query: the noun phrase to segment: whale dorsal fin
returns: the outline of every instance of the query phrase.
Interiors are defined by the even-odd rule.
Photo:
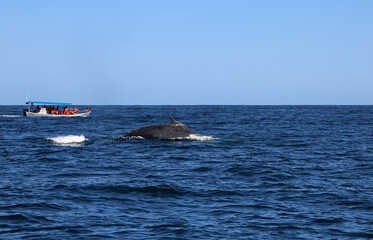
[[[177,121],[172,117],[171,118],[171,124],[181,124],[181,123]]]

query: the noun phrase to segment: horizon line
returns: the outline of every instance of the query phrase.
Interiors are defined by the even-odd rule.
[[[373,106],[373,104],[73,104],[71,105],[92,106]],[[28,104],[26,104],[0,104],[0,106],[24,106]],[[39,105],[41,104],[37,104],[35,105]]]

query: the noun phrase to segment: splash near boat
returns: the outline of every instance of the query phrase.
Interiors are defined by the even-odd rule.
[[[91,113],[91,109],[88,105],[87,109],[82,111],[77,109],[77,106],[73,107],[71,103],[51,102],[31,101],[27,101],[28,108],[23,110],[23,114],[24,116],[33,117],[86,117]]]

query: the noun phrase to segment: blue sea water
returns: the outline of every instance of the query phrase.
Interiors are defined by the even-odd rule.
[[[0,239],[356,239],[373,239],[373,106],[93,106],[91,115],[86,118],[33,118],[21,116],[23,106],[0,106]],[[205,141],[171,141],[131,139],[121,138],[127,133],[140,127],[168,122],[171,115],[200,134],[215,138]]]

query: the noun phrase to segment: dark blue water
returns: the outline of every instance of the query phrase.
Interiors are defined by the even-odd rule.
[[[20,116],[23,106],[0,106],[0,239],[245,239],[373,239],[373,106],[93,106],[91,116],[84,118],[29,118]],[[139,127],[168,122],[171,115],[202,135],[211,136],[218,139],[207,141],[126,140],[119,137]],[[68,142],[75,139],[78,143]]]

